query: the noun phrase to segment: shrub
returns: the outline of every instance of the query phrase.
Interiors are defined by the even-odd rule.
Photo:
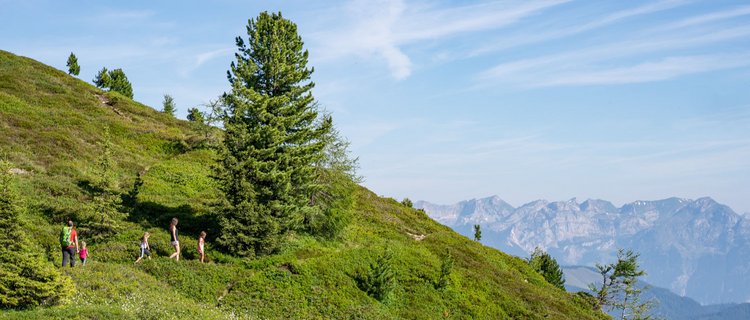
[[[450,284],[450,276],[453,268],[454,260],[452,256],[448,250],[446,250],[446,255],[442,259],[440,274],[437,280],[435,285],[436,289],[441,290],[447,288]]]
[[[537,246],[528,261],[530,266],[544,277],[547,282],[565,291],[564,285],[565,281],[562,269],[561,269],[556,260],[540,248]]]
[[[393,253],[387,247],[381,255],[380,254],[374,262],[370,264],[368,270],[361,271],[355,276],[355,280],[359,289],[366,293],[377,300],[382,302],[386,300],[395,287],[395,274],[393,270],[392,263]]]
[[[409,198],[405,198],[400,202],[405,206],[411,208],[413,207],[413,203]]]

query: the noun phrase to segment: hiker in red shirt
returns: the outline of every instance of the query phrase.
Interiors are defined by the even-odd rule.
[[[70,218],[67,223],[69,225],[62,228],[60,236],[60,242],[63,256],[62,261],[63,268],[66,264],[68,259],[70,260],[70,267],[75,267],[75,256],[79,251],[78,239],[76,231],[73,227],[73,222]]]

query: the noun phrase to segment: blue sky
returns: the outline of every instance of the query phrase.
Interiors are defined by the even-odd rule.
[[[321,106],[332,112],[340,131],[351,141],[353,153],[359,157],[364,184],[380,195],[444,203],[497,194],[515,206],[540,198],[552,200],[598,198],[610,200],[617,204],[676,196],[686,198],[710,196],[740,212],[750,212],[750,4],[746,1],[430,1],[111,1],[0,1],[0,48],[64,69],[68,54],[75,51],[82,69],[80,78],[90,82],[98,69],[122,67],[133,84],[135,99],[160,110],[163,93],[172,94],[178,106],[178,117],[185,118],[186,109],[204,103],[229,89],[225,74],[233,57],[235,36],[244,35],[247,20],[262,11],[280,11],[298,25],[314,67],[315,95]]]

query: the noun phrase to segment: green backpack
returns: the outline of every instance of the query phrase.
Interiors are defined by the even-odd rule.
[[[72,227],[63,227],[63,228],[60,235],[60,243],[63,248],[66,248],[74,244],[71,240]]]

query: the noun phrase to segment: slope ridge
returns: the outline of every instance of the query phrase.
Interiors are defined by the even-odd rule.
[[[136,175],[142,174],[131,216],[122,223],[125,230],[105,240],[90,243],[91,263],[84,268],[63,271],[73,279],[78,289],[71,303],[56,307],[6,313],[11,318],[66,318],[73,315],[83,318],[143,318],[174,317],[218,318],[291,318],[428,319],[445,318],[604,319],[605,315],[593,311],[585,299],[550,286],[522,260],[469,240],[428,218],[426,214],[360,187],[355,193],[354,219],[338,240],[328,241],[293,233],[280,254],[253,259],[240,259],[217,252],[211,244],[216,235],[209,234],[207,266],[195,262],[195,234],[216,222],[210,207],[218,192],[210,176],[213,151],[202,147],[198,134],[189,123],[172,118],[117,94],[105,93],[56,69],[0,50],[0,154],[25,173],[16,175],[25,208],[24,227],[53,264],[59,261],[56,235],[62,218],[76,215],[92,201],[85,182],[90,179],[106,127],[110,129],[118,191],[124,194],[134,190]],[[358,288],[354,277],[386,249],[394,253],[392,266],[396,273],[397,285],[390,300],[379,302]],[[180,217],[185,260],[178,263],[165,258],[170,252],[165,220],[173,216]],[[145,230],[152,232],[153,260],[133,265],[139,238]],[[447,251],[455,258],[450,285],[442,290],[434,285]],[[139,294],[158,312],[149,315],[138,308],[117,308],[122,305],[143,303]],[[173,291],[174,299],[163,301],[156,298]],[[144,279],[145,286],[133,283]],[[424,236],[419,242],[413,236]]]

